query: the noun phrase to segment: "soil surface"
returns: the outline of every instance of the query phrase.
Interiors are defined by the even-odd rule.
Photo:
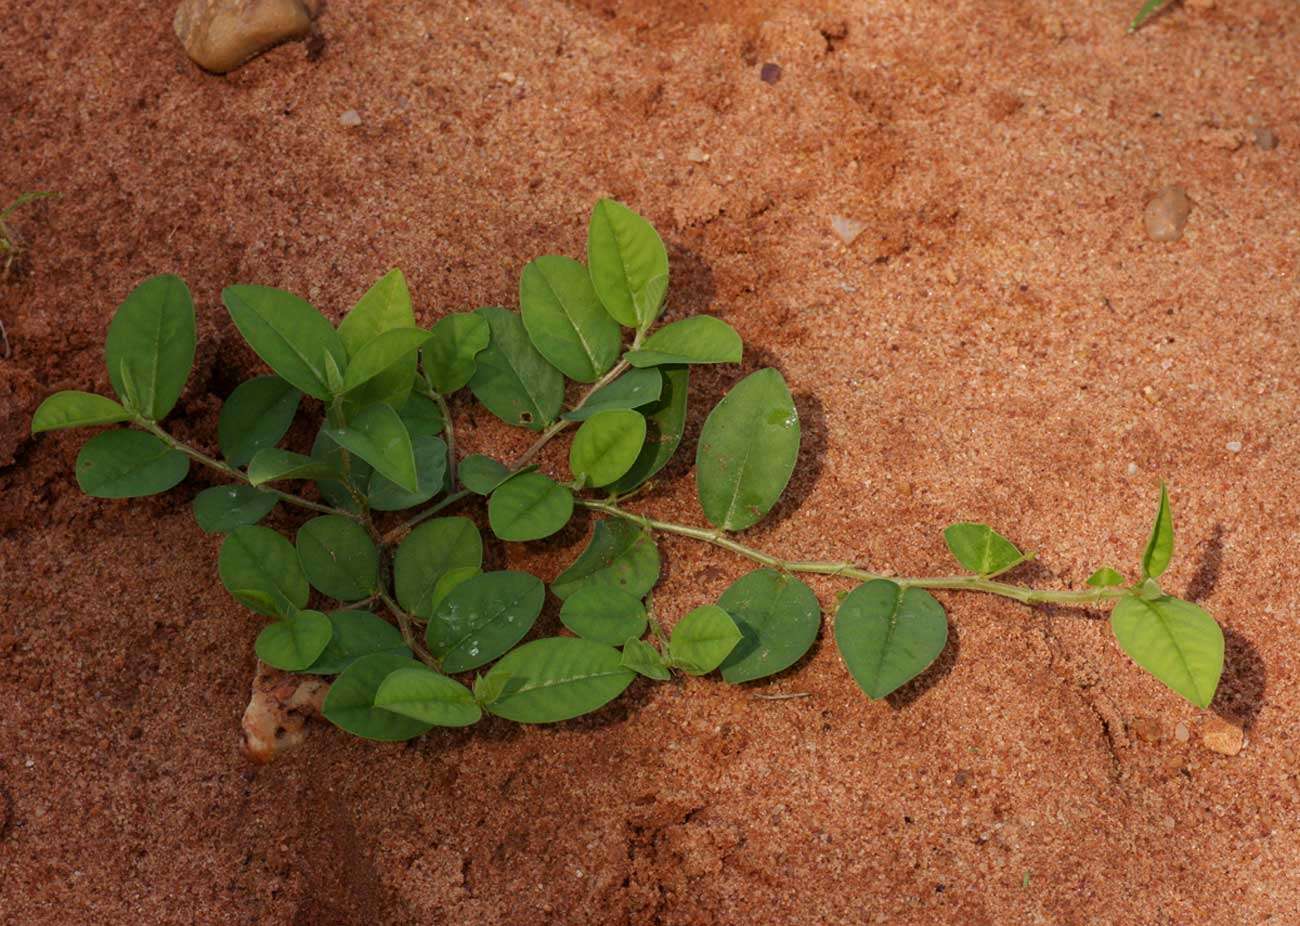
[[[20,275],[0,288],[11,353],[0,366],[0,924],[19,926],[121,923],[1204,924],[1295,923],[1300,903],[1300,658],[1297,653],[1300,300],[1300,5],[1282,0],[1189,0],[1125,36],[1137,2],[937,2],[330,2],[320,22],[324,44],[283,46],[223,79],[196,71],[171,35],[171,5],[8,3],[0,14],[3,199],[30,187],[60,192],[14,217],[32,248]],[[215,580],[216,539],[200,532],[188,508],[205,475],[158,499],[110,503],[83,497],[72,476],[80,434],[27,435],[30,412],[54,388],[108,389],[101,351],[108,318],[136,281],[164,270],[183,274],[195,292],[201,342],[196,370],[169,427],[212,449],[221,399],[258,365],[218,302],[221,286],[242,281],[293,289],[336,318],[388,267],[405,268],[424,324],[451,310],[515,302],[520,267],[542,252],[582,255],[588,209],[600,194],[620,197],[661,228],[674,263],[670,317],[712,311],[742,332],[747,362],[695,376],[690,441],[712,403],[746,371],[775,364],[796,392],[806,436],[788,497],[746,540],[800,558],[849,558],[910,575],[952,571],[939,531],[955,519],[987,520],[1041,558],[1018,578],[1076,588],[1095,566],[1135,564],[1163,477],[1171,487],[1179,543],[1166,587],[1209,608],[1228,634],[1226,675],[1211,711],[1197,711],[1132,665],[1112,641],[1102,611],[1027,609],[1004,600],[944,593],[953,642],[933,669],[888,702],[868,702],[825,641],[789,673],[755,685],[638,683],[593,718],[541,729],[494,721],[400,745],[372,745],[315,722],[302,749],[257,769],[240,754],[239,719],[251,689],[257,624]],[[669,623],[751,568],[730,555],[667,537],[660,609]],[[658,516],[701,524],[687,453],[635,507]],[[1157,244],[1142,231],[1143,206],[1167,183],[1185,187],[1194,205],[1182,240]],[[591,522],[581,518],[555,540],[491,555],[551,579],[582,547]],[[457,409],[466,452],[528,441],[462,402]],[[1208,750],[1203,735],[1218,717],[1245,728],[1247,747],[1234,757]],[[835,215],[866,224],[850,247],[831,231]],[[844,583],[813,582],[827,610]],[[1276,149],[1255,144],[1257,127],[1276,133]],[[541,629],[558,628],[552,600]]]

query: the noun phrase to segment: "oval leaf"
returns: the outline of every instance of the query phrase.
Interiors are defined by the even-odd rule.
[[[471,391],[491,412],[509,424],[539,430],[554,421],[563,403],[564,381],[562,374],[534,348],[518,315],[498,307],[486,307],[477,311],[490,324],[491,342],[476,358],[476,371],[468,383]]]
[[[108,329],[105,354],[110,380],[116,392],[131,405],[129,395],[133,392],[136,409],[148,419],[162,420],[179,399],[194,361],[196,345],[195,315],[189,290],[181,279],[172,275],[159,275],[144,281],[131,292],[117,311]]]
[[[264,286],[236,285],[223,290],[222,299],[238,329],[259,357],[285,380],[306,394],[325,401],[331,397],[326,356],[341,370],[347,366],[347,354],[339,335],[327,319],[306,301],[290,293]]]
[[[488,504],[489,523],[495,535],[504,541],[525,541],[541,539],[557,532],[567,524],[572,514],[574,504],[572,492],[541,473],[527,472],[511,478],[492,493]]]
[[[193,504],[194,515],[201,529],[207,533],[230,533],[239,527],[255,524],[268,515],[278,502],[277,496],[248,485],[237,484],[212,487],[201,492],[195,498]]]
[[[471,725],[481,718],[481,710],[470,690],[459,683],[426,667],[400,669],[389,675],[379,687],[374,700],[375,706],[410,718],[437,726],[460,727]]]
[[[660,556],[652,535],[648,530],[624,520],[603,519],[596,521],[592,538],[575,562],[552,582],[551,591],[562,600],[566,600],[585,585],[607,586],[616,588],[636,598],[642,598],[653,588],[659,577],[661,566]]]
[[[428,622],[425,636],[431,652],[442,661],[442,669],[449,673],[463,672],[482,666],[506,652],[527,633],[540,613],[545,597],[545,587],[539,579],[524,572],[500,571],[474,576],[458,586],[440,602]]]
[[[611,410],[598,413],[582,423],[572,442],[570,450],[570,467],[575,479],[584,484],[598,487],[610,484],[625,474],[636,460],[645,442],[647,426],[645,418],[634,410]]]
[[[630,351],[625,357],[632,367],[652,367],[667,364],[703,364],[740,363],[742,358],[742,342],[740,336],[726,322],[711,316],[694,316],[670,324],[651,335],[638,350]]]
[[[962,566],[978,575],[987,576],[1002,573],[1024,560],[1025,556],[1015,545],[985,524],[966,522],[961,522],[944,529],[945,542],[956,559]]]
[[[488,346],[492,332],[486,319],[477,313],[454,313],[439,320],[432,328],[432,338],[425,346],[422,356],[425,374],[432,388],[441,395],[449,395],[467,384],[475,372],[477,356]]]
[[[472,454],[461,461],[458,467],[458,474],[461,482],[465,488],[479,495],[488,495],[512,475],[510,468],[496,460],[481,454]]]
[[[328,645],[333,632],[332,625],[328,617],[319,611],[303,610],[294,613],[265,627],[256,639],[255,652],[261,661],[273,667],[292,672],[304,670],[316,660]]]
[[[402,404],[394,406],[413,439],[423,435],[436,436],[444,430],[445,424],[442,413],[436,402],[423,394],[413,393]]]
[[[673,628],[669,644],[669,663],[692,675],[704,675],[716,669],[732,651],[741,638],[741,632],[731,617],[721,608],[715,605],[706,605],[695,609],[682,618]]]
[[[31,429],[32,434],[58,429],[115,423],[127,420],[132,416],[122,405],[106,397],[79,391],[61,391],[50,396],[43,401],[34,414]]]
[[[620,646],[631,638],[639,638],[645,633],[648,623],[645,609],[640,599],[617,588],[601,584],[586,584],[565,600],[560,612],[560,619],[565,626],[581,637],[614,646]]]
[[[184,479],[189,469],[189,459],[181,451],[173,450],[152,435],[130,430],[112,430],[96,435],[85,444],[78,455],[75,466],[76,480],[84,493],[98,498],[125,498],[152,495],[172,488]]]
[[[377,653],[382,653],[410,658],[410,652],[404,645],[400,629],[366,610],[337,610],[327,613],[332,629],[330,641],[311,666],[303,671],[313,674],[331,675],[343,672],[356,660]]]
[[[740,381],[716,406],[706,420],[700,436],[696,460],[698,492],[705,515],[713,525],[731,531],[745,530],[763,517],[774,506],[789,481],[798,455],[800,436],[798,415],[782,374],[771,368],[760,370]]]
[[[660,236],[647,221],[622,204],[610,199],[601,199],[595,204],[589,224],[587,251],[589,271],[593,287],[609,315],[622,325],[645,330],[657,318],[666,288],[669,270],[667,254]]]
[[[485,707],[491,713],[520,723],[550,723],[569,719],[597,710],[622,693],[635,677],[635,673],[621,664],[622,656],[618,650],[592,641],[569,637],[555,637],[533,641],[512,651],[494,665],[484,679],[489,684],[502,675],[509,676],[500,695]]]
[[[904,590],[894,582],[878,579],[862,584],[850,592],[841,602],[834,624],[835,639],[842,658],[857,684],[871,699],[883,698],[924,671],[945,647],[948,634],[946,615],[940,603],[923,589],[909,588]]]
[[[407,491],[380,473],[373,474],[368,485],[369,506],[377,511],[395,511],[408,509],[427,502],[442,490],[446,479],[447,445],[439,438],[422,434],[412,438],[417,470],[418,489],[414,492]]]
[[[1224,656],[1224,637],[1221,629],[1211,616],[1194,604],[1167,595],[1148,600],[1131,595],[1119,599],[1111,615],[1112,629],[1123,650],[1139,665],[1168,687],[1198,707],[1207,708],[1213,699],[1222,672]]]
[[[563,420],[583,421],[602,411],[639,408],[654,402],[660,398],[663,388],[663,376],[656,368],[630,370],[594,392],[577,408],[562,415]]]
[[[400,487],[412,493],[419,491],[417,466],[410,434],[396,411],[388,405],[375,405],[362,410],[346,427],[328,427],[323,430],[335,442],[360,458]]]
[[[1156,519],[1142,558],[1142,579],[1157,578],[1167,569],[1172,557],[1174,538],[1171,514],[1166,486],[1162,484]]]
[[[640,454],[628,472],[609,488],[616,494],[625,494],[641,485],[660,471],[671,459],[680,444],[685,428],[689,379],[689,368],[684,366],[662,368],[662,393],[658,401],[641,411],[647,420],[647,438]]]
[[[299,559],[308,582],[326,596],[344,602],[360,600],[372,596],[378,589],[379,553],[367,532],[359,523],[345,516],[327,515],[311,519],[299,529],[296,540]]]
[[[374,706],[374,699],[384,680],[394,672],[410,668],[424,668],[420,663],[401,655],[379,653],[357,659],[333,682],[325,699],[322,712],[331,722],[350,733],[368,739],[382,741],[397,741],[410,739],[430,730],[434,724],[408,717]]]
[[[399,372],[403,371],[404,391],[395,383],[391,384],[383,401],[392,399],[392,395],[399,395],[401,399],[405,399],[415,372],[419,349],[430,339],[432,333],[416,327],[393,328],[380,334],[356,351],[349,361],[343,381],[343,392],[349,394],[396,368]]]
[[[222,406],[218,422],[218,439],[223,454],[233,466],[246,466],[259,450],[272,447],[282,439],[291,426],[303,394],[278,376],[262,376],[240,383]]]
[[[300,479],[325,479],[338,476],[337,464],[315,457],[311,457],[278,448],[271,447],[258,450],[248,464],[247,471],[250,482],[254,487],[276,481]]]
[[[723,594],[718,603],[735,621],[743,637],[721,665],[722,678],[731,683],[746,682],[772,675],[793,665],[810,649],[820,629],[821,621],[820,606],[813,591],[803,582],[771,569],[758,569],[737,580]]]
[[[522,321],[533,344],[548,361],[570,379],[587,383],[593,382],[610,369],[616,361],[621,347],[621,333],[617,324],[604,309],[592,286],[587,270],[582,264],[567,257],[548,255],[536,259],[525,266],[520,279],[520,304]]]
[[[252,610],[265,615],[288,614],[305,607],[310,591],[295,548],[279,533],[261,526],[245,526],[235,530],[226,538],[220,549],[218,565],[220,579],[228,591]]]
[[[465,517],[434,518],[414,528],[397,549],[393,561],[395,594],[400,605],[411,614],[427,620],[433,612],[435,592],[440,580],[450,571],[466,568],[481,569],[483,554],[482,540],[477,527]]]

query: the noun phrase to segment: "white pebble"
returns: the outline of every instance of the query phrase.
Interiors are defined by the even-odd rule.
[[[1226,449],[1230,452],[1235,454],[1241,451],[1243,446],[1241,441],[1231,441],[1226,444]]]
[[[832,217],[831,222],[832,229],[845,245],[851,245],[867,227],[865,223],[849,218],[837,215]]]
[[[1127,471],[1128,475],[1131,476],[1136,475],[1138,471],[1138,467],[1135,462],[1131,462],[1128,464]]]
[[[353,127],[361,125],[362,119],[359,113],[353,108],[342,113],[339,118],[339,123],[344,126]]]

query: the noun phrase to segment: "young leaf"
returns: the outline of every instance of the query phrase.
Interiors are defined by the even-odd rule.
[[[410,739],[430,730],[434,724],[401,715],[374,705],[375,697],[384,680],[398,670],[410,668],[423,669],[422,664],[404,656],[385,653],[378,653],[357,659],[334,681],[325,699],[322,712],[327,719],[346,731],[367,739],[382,741],[397,741]]]
[[[403,609],[418,617],[428,619],[433,612],[435,592],[440,580],[451,571],[464,568],[481,569],[483,554],[482,540],[477,527],[465,517],[434,518],[416,527],[398,547],[393,561],[395,594]]]
[[[488,307],[477,310],[491,328],[491,343],[477,356],[475,372],[469,382],[470,390],[491,412],[509,424],[539,431],[554,421],[563,403],[564,376],[534,348],[518,315],[498,307]]]
[[[603,411],[640,408],[659,399],[663,388],[663,376],[656,368],[629,370],[612,382],[592,393],[580,407],[562,415],[563,420],[584,421]]]
[[[432,337],[423,350],[424,371],[433,389],[441,395],[449,395],[466,385],[475,373],[477,356],[488,346],[491,336],[490,326],[485,318],[475,313],[456,313],[442,317],[432,328]]]
[[[179,399],[194,361],[196,345],[195,315],[189,290],[181,279],[172,275],[159,275],[144,281],[129,294],[117,311],[108,329],[105,354],[110,380],[117,394],[125,399],[130,394],[123,377],[129,378],[135,409],[150,420],[162,420]]]
[[[75,464],[76,480],[84,493],[98,498],[125,498],[152,495],[172,488],[184,479],[189,469],[189,459],[182,452],[172,449],[151,435],[131,430],[110,430],[94,436],[81,449]]]
[[[485,685],[493,685],[502,674],[509,676],[500,696],[484,706],[491,714],[522,723],[548,723],[566,720],[597,710],[622,693],[635,677],[635,673],[621,665],[621,654],[617,649],[580,638],[553,637],[534,641],[509,652],[485,676]]]
[[[610,484],[625,474],[635,461],[644,445],[647,427],[645,418],[634,410],[611,410],[598,413],[584,422],[573,439],[570,450],[570,468],[576,480],[584,484],[598,487]]]
[[[713,525],[729,531],[744,530],[758,521],[775,505],[788,482],[798,456],[800,433],[798,415],[782,374],[771,368],[757,371],[739,382],[710,413],[701,431],[696,458],[698,494],[706,517]]]
[[[349,359],[347,376],[357,376],[352,371],[359,354],[380,336],[392,330],[413,328],[416,324],[405,278],[400,270],[394,269],[381,278],[364,294],[339,325],[338,333]],[[355,387],[348,398],[356,408],[383,402],[399,405],[410,391],[417,370],[418,354],[407,352],[397,357],[363,386]],[[373,369],[376,359],[373,355],[364,362]],[[342,388],[346,388],[346,376]]]
[[[842,600],[835,620],[834,635],[841,657],[859,687],[872,699],[883,698],[923,672],[946,646],[948,632],[947,619],[942,606],[925,590],[913,588],[904,590],[894,582],[878,578],[858,586]]]
[[[1130,594],[1118,601],[1111,615],[1112,629],[1122,649],[1139,665],[1168,687],[1198,707],[1207,708],[1213,699],[1222,672],[1224,656],[1224,637],[1221,629],[1211,616],[1195,604],[1164,595],[1148,600]]]
[[[1142,557],[1142,579],[1157,578],[1167,569],[1172,557],[1174,538],[1172,521],[1166,485],[1162,484],[1160,498],[1155,522]]]
[[[764,568],[752,571],[735,582],[724,592],[717,604],[733,618],[743,636],[721,665],[722,676],[727,682],[736,683],[751,681],[775,674],[794,664],[810,649],[820,629],[820,606],[812,590],[803,582],[773,570]]]
[[[630,638],[638,638],[644,634],[647,627],[646,612],[641,600],[614,587],[598,584],[585,584],[565,600],[560,612],[560,619],[565,626],[581,637],[614,646],[621,645]]]
[[[652,334],[638,350],[630,351],[626,356],[627,361],[635,368],[653,367],[668,364],[705,364],[740,363],[742,356],[742,342],[740,336],[726,322],[711,316],[693,316],[670,324]]]
[[[510,672],[499,672],[486,676],[476,676],[473,687],[473,694],[476,702],[482,706],[486,706],[499,699],[511,677]]]
[[[479,495],[488,495],[511,476],[512,472],[508,467],[496,460],[481,454],[471,454],[459,463],[458,472],[462,485],[467,489]]]
[[[621,665],[645,677],[662,681],[671,679],[671,674],[661,653],[652,644],[634,637],[625,641],[622,651]]]
[[[402,636],[398,628],[368,611],[356,610],[335,610],[327,613],[332,629],[332,635],[328,644],[311,665],[303,671],[313,674],[335,675],[344,671],[356,660],[372,654],[382,653],[410,658],[410,651],[404,646]]]
[[[260,486],[274,481],[304,479],[318,480],[339,476],[337,465],[315,457],[311,457],[274,447],[269,447],[257,451],[248,463],[247,472],[252,486]]]
[[[109,398],[90,393],[75,391],[61,391],[50,396],[43,401],[34,414],[31,429],[32,434],[64,428],[81,427],[115,423],[128,420],[131,416],[123,406]]]
[[[222,454],[235,467],[246,465],[260,449],[274,447],[289,430],[303,394],[278,376],[260,376],[238,385],[222,406],[218,421],[218,436]]]
[[[292,672],[301,671],[312,665],[328,645],[333,632],[332,624],[325,614],[312,610],[295,611],[263,628],[255,642],[255,652],[260,660],[273,667]]]
[[[410,435],[397,412],[389,405],[374,405],[363,410],[346,427],[328,427],[323,430],[330,438],[405,490],[415,493],[419,491],[417,466]]]
[[[279,533],[261,526],[245,526],[235,530],[226,538],[220,549],[218,565],[220,580],[228,591],[252,610],[267,615],[286,614],[305,607],[309,596],[309,588],[295,548]]]
[[[502,571],[482,573],[457,586],[437,607],[428,621],[425,638],[432,653],[441,659],[444,672],[455,673],[471,670],[487,663],[506,652],[526,635],[540,613],[545,597],[545,586],[538,578],[523,572]]]
[[[206,533],[229,533],[239,527],[255,524],[267,516],[277,503],[277,497],[273,494],[248,485],[237,484],[217,486],[202,491],[195,498],[193,504],[194,515],[201,529]]]
[[[325,358],[328,354],[339,369],[347,367],[347,353],[338,334],[328,320],[306,301],[290,293],[264,286],[236,285],[223,290],[222,299],[238,329],[259,357],[284,379],[303,392],[321,400],[328,400],[331,396]]]
[[[610,369],[617,360],[621,345],[621,333],[617,324],[604,309],[592,286],[587,270],[582,264],[567,257],[548,255],[536,259],[525,266],[520,279],[520,302],[522,321],[533,344],[548,361],[570,379],[587,383],[593,382]]]
[[[481,710],[469,689],[457,682],[426,667],[410,667],[397,670],[386,677],[377,690],[374,700],[375,706],[434,726],[459,727],[471,725],[481,718]]]
[[[964,567],[982,577],[1003,572],[1025,559],[1025,555],[1012,543],[985,524],[966,522],[960,522],[947,527],[944,532],[945,542],[956,559]]]
[[[660,236],[649,223],[622,204],[610,199],[600,199],[594,207],[589,226],[587,250],[589,272],[593,287],[610,316],[623,325],[644,330],[657,318],[666,286],[669,269],[667,254]]]
[[[1130,34],[1138,29],[1153,15],[1162,7],[1171,1],[1169,0],[1145,0],[1145,1],[1131,22],[1127,30]]]
[[[1091,587],[1104,588],[1122,586],[1125,580],[1122,574],[1110,567],[1103,567],[1094,572],[1085,582]]]
[[[447,452],[446,444],[439,438],[421,434],[412,438],[416,461],[418,487],[416,492],[409,492],[397,485],[381,473],[375,473],[368,484],[368,498],[371,509],[378,511],[393,511],[404,510],[427,502],[442,490],[446,478]]]
[[[559,485],[542,473],[528,472],[512,477],[492,492],[488,506],[489,523],[497,538],[509,541],[525,541],[541,539],[557,532],[567,524],[573,512],[573,496],[569,488]]]
[[[741,632],[727,612],[715,605],[705,605],[692,610],[673,627],[669,644],[669,664],[693,675],[704,675],[716,669],[726,658],[741,639]]]
[[[411,387],[418,358],[418,350],[432,337],[431,332],[415,327],[393,328],[380,334],[353,353],[343,379],[343,392],[351,395],[365,385],[373,383],[377,377],[383,377],[385,388],[377,401],[404,401]],[[401,376],[389,376],[392,371],[398,372]]]
[[[662,368],[662,393],[658,401],[641,411],[647,420],[647,438],[640,454],[629,471],[609,488],[616,494],[626,494],[653,477],[669,462],[679,446],[685,429],[689,375],[689,368],[684,366]]]
[[[308,582],[326,596],[344,602],[355,601],[370,597],[378,591],[379,553],[365,529],[353,519],[338,515],[327,515],[311,519],[299,529],[296,540],[298,555]]]
[[[658,581],[661,565],[659,552],[649,531],[623,520],[604,519],[596,522],[592,539],[574,563],[553,581],[551,591],[562,600],[566,600],[584,586],[612,587],[639,599],[645,596]]]

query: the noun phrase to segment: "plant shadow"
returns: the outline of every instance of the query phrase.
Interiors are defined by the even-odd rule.
[[[1210,707],[1216,715],[1249,731],[1263,706],[1267,675],[1266,665],[1253,643],[1236,631],[1225,627],[1223,631],[1225,644],[1224,666],[1218,689]]]
[[[1186,589],[1186,596],[1189,601],[1198,602],[1212,594],[1218,583],[1223,565],[1225,529],[1221,523],[1216,523],[1212,528],[1210,536],[1203,542],[1201,557],[1196,570]]]

